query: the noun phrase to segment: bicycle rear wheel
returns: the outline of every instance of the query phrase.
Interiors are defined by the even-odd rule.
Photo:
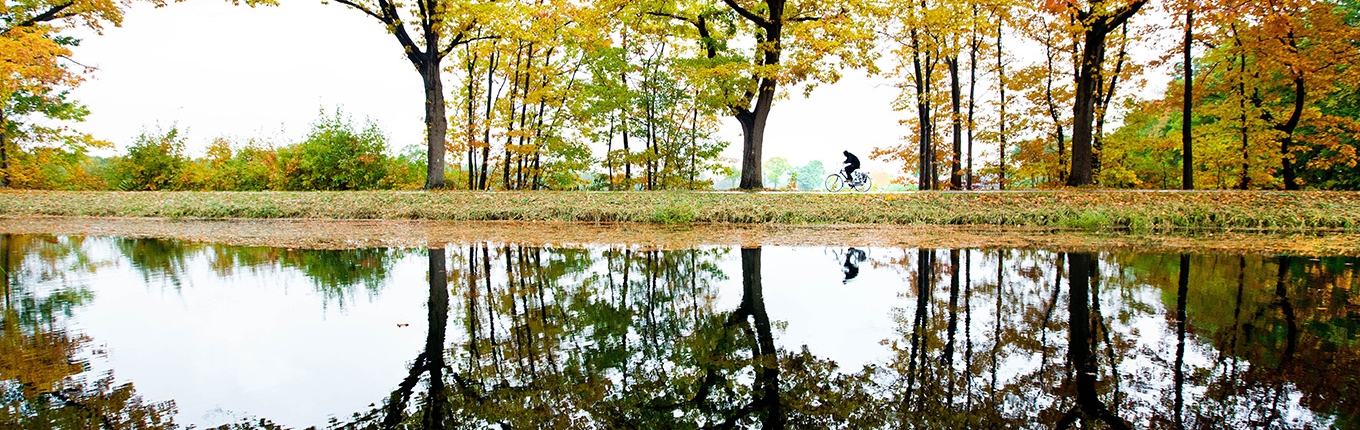
[[[861,192],[866,192],[870,190],[872,186],[872,182],[871,178],[865,175],[862,182],[852,187],[855,190]]]
[[[830,192],[838,192],[844,188],[846,182],[840,174],[830,174],[825,181],[825,189]]]

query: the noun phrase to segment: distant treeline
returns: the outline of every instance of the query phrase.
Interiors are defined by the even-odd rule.
[[[298,142],[280,145],[260,139],[237,141],[221,137],[212,140],[203,157],[191,157],[186,150],[187,135],[177,127],[144,132],[127,148],[125,154],[111,157],[89,156],[86,148],[40,147],[18,152],[10,159],[8,178],[12,187],[32,189],[137,191],[172,190],[235,191],[419,189],[425,178],[423,150],[391,156],[385,135],[371,122],[359,125],[337,110],[331,115],[321,114],[306,136]]]

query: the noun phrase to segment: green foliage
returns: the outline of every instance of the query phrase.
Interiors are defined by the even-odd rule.
[[[407,145],[398,156],[386,158],[388,162],[387,173],[380,188],[385,189],[400,189],[411,190],[420,189],[426,181],[427,165],[425,148],[415,145]],[[451,184],[460,184],[466,182],[466,172],[460,171],[446,171],[446,179]]]
[[[788,176],[794,172],[793,166],[784,157],[774,157],[765,161],[762,167],[763,173],[763,182],[766,189],[783,189],[789,184]]]
[[[169,130],[162,132],[143,132],[128,150],[128,155],[119,160],[116,169],[119,180],[116,186],[118,190],[133,191],[182,190],[191,188],[185,173],[189,160],[184,154],[185,138],[176,127],[172,126]]]
[[[821,189],[824,179],[828,174],[822,162],[818,160],[814,160],[796,170],[797,188],[802,191],[813,191]]]
[[[278,158],[284,174],[284,188],[290,190],[366,190],[379,188],[388,173],[389,164],[384,153],[386,146],[386,138],[372,122],[368,123],[361,131],[337,109],[333,116],[327,117],[323,112],[304,141],[279,151]]]

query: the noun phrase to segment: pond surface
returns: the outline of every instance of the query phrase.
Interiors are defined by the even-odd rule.
[[[4,309],[0,343],[0,427],[55,428],[213,427],[254,428],[900,428],[1356,428],[1360,414],[1360,259],[1216,254],[1074,253],[1011,249],[926,249],[797,247],[662,249],[615,246],[556,248],[495,243],[449,244],[441,249],[363,249],[336,251],[227,246],[151,239],[3,234],[0,241]]]

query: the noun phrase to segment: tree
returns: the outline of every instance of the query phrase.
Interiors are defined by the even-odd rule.
[[[774,157],[765,161],[762,167],[762,172],[764,173],[763,184],[763,188],[782,188],[782,185],[789,183],[785,178],[785,174],[795,174],[794,168],[784,157]]]
[[[806,191],[817,190],[823,186],[823,181],[827,174],[823,163],[819,160],[813,160],[796,170],[797,184],[798,189]]]
[[[465,44],[492,36],[473,36],[471,32],[489,18],[489,14],[479,14],[484,6],[475,3],[450,0],[416,0],[407,5],[389,0],[334,0],[338,3],[357,10],[377,20],[396,38],[407,58],[421,77],[424,86],[427,148],[427,175],[425,189],[445,188],[445,150],[448,126],[442,77],[442,60],[455,49]],[[417,28],[414,37],[407,28],[408,23],[414,23]],[[403,14],[413,14],[413,20]]]
[[[88,113],[84,107],[68,98],[68,89],[78,85],[83,79],[84,68],[72,70],[69,64],[70,48],[78,43],[77,39],[60,34],[64,30],[82,26],[101,34],[104,25],[121,26],[123,9],[132,3],[103,0],[34,0],[6,4],[0,10],[0,186],[10,186],[12,157],[21,149],[17,142],[40,143],[58,143],[80,158],[88,146],[100,147],[109,145],[63,126],[47,124],[50,119],[59,124],[64,121],[81,121]],[[276,4],[274,0],[245,0],[248,5]],[[165,5],[164,0],[149,0],[156,7]]]
[[[1048,7],[1056,12],[1061,7],[1080,24],[1082,39],[1074,99],[1071,173],[1068,177],[1067,186],[1084,186],[1093,184],[1093,164],[1092,141],[1098,87],[1104,76],[1102,68],[1105,61],[1106,39],[1110,32],[1122,25],[1146,4],[1148,0],[1134,0],[1126,2],[1113,0],[1092,0],[1083,4],[1078,0],[1062,0],[1060,4],[1049,3]]]
[[[49,1],[21,2],[13,5],[6,4],[0,12],[0,68],[0,186],[9,186],[11,181],[11,160],[18,148],[17,140],[38,141],[61,138],[61,130],[30,125],[30,116],[47,116],[59,120],[80,120],[86,113],[83,108],[66,99],[67,93],[59,88],[72,87],[80,82],[81,76],[60,60],[70,55],[69,47],[77,44],[75,39],[58,35],[62,28],[80,24],[98,31],[103,23],[120,24],[122,15],[120,4],[98,1],[57,0]],[[81,136],[70,136],[74,139],[89,140]]]
[[[61,123],[82,121],[89,112],[85,107],[69,99],[67,90],[40,86],[13,91],[7,99],[0,100],[0,186],[43,189],[67,189],[88,188],[98,181],[88,175],[83,166],[88,148],[110,148],[110,142],[98,140],[87,134],[75,132]]]
[[[1183,45],[1183,59],[1184,85],[1182,119],[1182,187],[1186,190],[1195,189],[1193,175],[1194,170],[1192,138],[1192,116],[1193,80],[1192,43],[1194,19],[1193,14],[1194,10],[1193,6],[1187,5],[1185,12],[1185,31]]]
[[[652,13],[688,23],[694,30],[693,36],[703,44],[704,58],[710,60],[705,68],[716,90],[707,94],[712,105],[724,107],[741,125],[743,134],[740,189],[750,190],[761,189],[763,176],[761,168],[764,132],[769,114],[781,86],[805,84],[804,93],[808,95],[817,84],[836,82],[840,76],[840,68],[865,68],[873,74],[873,39],[870,23],[875,19],[870,4],[861,1],[837,2],[821,0],[724,0],[720,5],[708,1],[663,3]],[[738,51],[730,48],[729,43],[747,38],[753,42],[751,51]],[[717,25],[728,23],[734,32],[717,31]],[[737,19],[731,19],[729,13],[736,13]]]
[[[1190,57],[1188,64],[1195,71],[1192,83],[1183,77],[1175,81],[1160,99],[1137,103],[1116,136],[1118,148],[1106,148],[1108,165],[1116,171],[1100,175],[1115,185],[1156,187],[1169,181],[1200,188],[1255,188],[1348,187],[1345,173],[1360,161],[1356,156],[1360,143],[1351,137],[1360,129],[1360,113],[1351,108],[1354,85],[1360,78],[1353,64],[1360,55],[1353,51],[1354,40],[1360,40],[1356,26],[1347,23],[1345,11],[1326,2],[1296,2],[1278,5],[1260,4],[1241,5],[1202,1],[1193,4],[1175,3],[1168,12],[1183,16],[1187,7],[1194,7],[1193,43],[1196,39],[1209,47],[1198,58]],[[1180,172],[1180,181],[1165,168],[1166,163]],[[1186,51],[1182,43],[1173,54],[1184,57]],[[1193,147],[1186,148],[1187,136],[1193,139]]]

